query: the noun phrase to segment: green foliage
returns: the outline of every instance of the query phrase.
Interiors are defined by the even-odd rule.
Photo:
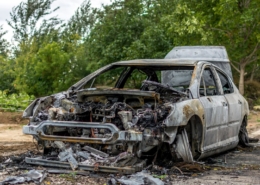
[[[15,81],[15,85],[17,89],[22,90],[29,94],[32,94],[36,96],[41,96],[46,94],[50,94],[56,91],[66,90],[68,87],[67,78],[70,79],[70,72],[71,64],[69,61],[69,57],[67,53],[63,51],[60,45],[55,42],[51,42],[53,43],[47,44],[40,48],[38,52],[32,54],[28,53],[17,58],[17,65],[22,66],[17,72],[17,77]]]
[[[8,31],[3,31],[3,28],[1,24],[0,27],[0,56],[5,57],[7,57],[8,53],[8,50],[9,44],[6,39],[3,38],[4,36],[7,32]]]
[[[8,93],[12,93],[16,91],[15,90],[12,84],[12,83],[14,79],[13,66],[13,60],[9,59],[8,60],[9,44],[6,39],[2,38],[4,37],[4,35],[8,32],[4,31],[2,26],[0,26],[0,80],[0,91],[6,90]]]
[[[153,177],[158,178],[162,180],[168,177],[166,176],[168,175],[158,175],[154,174]]]
[[[13,111],[11,112],[17,111],[21,111],[25,109],[30,103],[34,98],[33,96],[29,96],[29,95],[25,93],[13,94],[9,94],[9,95],[5,92],[4,91],[0,91],[0,110],[7,111]]]
[[[132,0],[128,1],[119,1],[114,1],[111,5],[105,6],[103,11],[100,11],[98,15],[98,22],[92,30],[89,36],[86,41],[88,51],[89,55],[89,61],[93,64],[87,67],[90,68],[98,68],[107,64],[117,61],[127,59],[127,48],[131,46],[134,41],[138,40],[144,29],[145,25],[145,21],[142,15],[143,11],[143,5],[141,4],[141,0],[136,1]]]
[[[87,69],[95,69],[115,61],[143,58],[163,58],[168,51],[172,49],[173,45],[172,39],[167,36],[164,27],[164,23],[161,22],[162,17],[171,11],[172,7],[172,3],[169,1],[160,1],[160,2],[149,0],[131,0],[127,1],[121,0],[116,0],[111,5],[103,6],[104,10],[100,10],[97,17],[98,21],[94,28],[91,30],[90,35],[86,39],[85,45],[89,54],[87,57],[89,62]]]
[[[81,5],[75,12],[66,25],[65,29],[63,33],[65,35],[73,33],[78,35],[87,37],[90,31],[91,31],[91,27],[95,24],[97,13],[98,10],[96,8],[92,8],[91,5],[90,0],[85,0]]]
[[[40,26],[35,26],[39,20],[45,16],[50,14],[57,9],[52,10],[50,6],[54,0],[41,0],[36,2],[29,0],[25,3],[22,3],[13,9],[11,17],[12,21],[9,21],[9,25],[13,26],[15,33],[15,37],[19,44],[15,50],[14,69],[15,79],[13,83],[16,89],[27,93],[31,95],[41,96],[64,90],[87,74],[86,67],[87,66],[86,57],[87,53],[80,34],[84,31],[83,27],[85,28],[88,24],[92,24],[92,19],[88,21],[75,22],[87,15],[83,14],[90,11],[89,16],[91,13],[90,4],[86,1],[82,6],[72,18],[67,25],[60,25],[61,21],[56,18],[50,18],[41,22]],[[83,11],[84,8],[88,8]]]
[[[14,61],[12,59],[4,58],[4,57],[0,55],[0,80],[0,91],[5,91],[7,94],[16,93],[16,90],[13,85],[13,80],[14,82],[15,76],[13,67],[14,65]]]
[[[176,45],[223,45],[226,47],[233,66],[240,76],[239,85],[240,92],[243,94],[244,90],[244,76],[246,73],[247,66],[259,60],[260,45],[259,41],[260,35],[259,36],[260,22],[260,14],[259,10],[260,2],[258,1],[230,0],[225,0],[199,1],[201,2],[194,1],[174,0],[175,6],[172,7],[172,12],[162,18],[166,26],[166,29],[169,37],[172,37]]]

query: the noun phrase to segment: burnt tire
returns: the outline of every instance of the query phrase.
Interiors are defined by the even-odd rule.
[[[249,147],[253,146],[249,144],[249,140],[250,142],[248,135],[247,128],[246,130],[247,122],[247,118],[245,117],[242,122],[239,132],[239,144],[244,147]]]

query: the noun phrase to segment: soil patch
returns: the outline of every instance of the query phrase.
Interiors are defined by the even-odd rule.
[[[36,148],[33,142],[32,136],[28,135],[24,135],[22,132],[22,127],[28,123],[27,119],[22,118],[22,113],[18,112],[0,112],[0,156],[2,156],[17,155]]]

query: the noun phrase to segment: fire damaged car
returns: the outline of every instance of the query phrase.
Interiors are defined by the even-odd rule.
[[[158,157],[170,155],[172,161],[182,161],[191,162],[236,147],[239,142],[245,145],[249,144],[246,128],[249,111],[247,102],[232,81],[232,75],[225,47],[208,47],[198,46],[196,47],[176,47],[163,59],[147,59],[116,62],[101,68],[70,87],[67,91],[36,99],[23,113],[23,117],[29,118],[29,124],[23,127],[23,133],[33,135],[39,147],[43,149],[43,156],[39,158],[26,158],[27,163],[47,166],[106,172],[124,173],[128,174],[143,169],[147,162],[155,162]]]

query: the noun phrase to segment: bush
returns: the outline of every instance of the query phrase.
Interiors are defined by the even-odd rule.
[[[13,94],[6,95],[8,94],[4,91],[0,91],[0,110],[7,111],[15,112],[18,111],[23,111],[30,103],[33,99],[36,99],[32,96],[30,96],[25,93]]]

